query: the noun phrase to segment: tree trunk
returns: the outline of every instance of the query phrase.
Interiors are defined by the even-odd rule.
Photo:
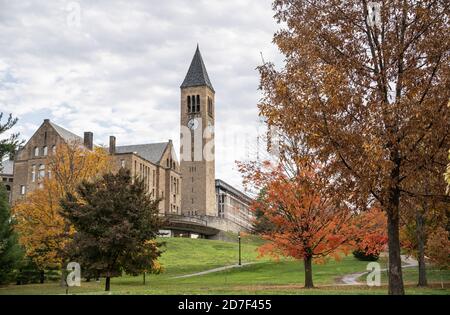
[[[310,256],[308,256],[304,258],[305,279],[305,288],[312,288],[314,287],[313,283],[312,272],[312,257]]]
[[[390,199],[391,205],[387,212],[388,216],[388,236],[389,258],[389,289],[388,291],[390,295],[404,295],[404,289],[402,276],[400,247],[399,230],[399,191],[394,192]]]
[[[426,269],[425,260],[425,243],[424,222],[423,213],[419,210],[417,210],[416,217],[416,231],[418,247],[418,266],[419,276],[418,287],[426,287],[427,285]]]
[[[105,291],[110,291],[110,276],[108,275],[106,276],[105,285]]]
[[[40,270],[39,272],[40,284],[43,284],[45,279],[45,274],[44,270]]]
[[[146,274],[144,271],[143,276],[143,285],[147,284],[146,283]]]

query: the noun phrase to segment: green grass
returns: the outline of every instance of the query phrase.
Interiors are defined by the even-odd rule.
[[[237,243],[216,241],[200,239],[164,238],[166,249],[160,260],[165,268],[165,273],[158,275],[147,275],[146,286],[142,282],[142,276],[135,277],[126,275],[122,277],[113,278],[111,282],[111,294],[387,294],[386,277],[382,276],[382,286],[377,288],[370,288],[366,286],[340,286],[336,284],[337,279],[344,275],[365,270],[367,262],[358,261],[351,256],[344,257],[341,261],[330,261],[326,264],[320,265],[313,265],[314,283],[318,288],[310,290],[302,289],[304,276],[302,262],[287,259],[283,259],[278,262],[265,258],[257,259],[258,254],[256,250],[262,241],[254,237],[245,237],[242,241],[242,262],[257,262],[256,264],[205,275],[188,278],[174,279],[175,276],[193,273],[236,263],[238,259],[238,250]],[[46,283],[17,286],[13,285],[0,287],[0,294],[65,294],[65,288],[60,287],[58,283]],[[450,289],[441,290],[433,273],[429,273],[430,282],[434,283],[430,288],[420,289],[415,286],[417,275],[416,268],[405,269],[406,294],[450,294]],[[68,293],[77,294],[105,294],[103,278],[100,284],[94,281],[82,283],[81,287],[70,288]],[[444,276],[444,280],[449,288],[450,273],[446,272]]]

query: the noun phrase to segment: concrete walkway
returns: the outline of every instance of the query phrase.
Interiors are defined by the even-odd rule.
[[[369,271],[365,271],[365,272],[354,273],[346,275],[339,279],[339,282],[342,282],[343,285],[361,285],[364,283],[358,282],[358,279],[364,275],[369,273]],[[402,268],[418,267],[418,261],[409,256],[403,255],[401,255],[401,259],[404,264]],[[387,268],[386,268],[379,270],[382,271],[387,271]]]
[[[246,263],[242,263],[241,265],[237,265],[239,264],[225,266],[199,272],[196,273],[179,276],[173,277],[170,279],[177,279],[186,278],[203,275],[211,273],[218,272],[234,268],[238,268],[249,265],[257,263],[258,262],[248,262]]]

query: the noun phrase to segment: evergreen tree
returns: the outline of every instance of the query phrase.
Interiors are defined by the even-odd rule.
[[[3,183],[0,183],[0,284],[8,283],[12,278],[14,269],[18,266],[21,261],[23,254],[22,250],[18,243],[18,238],[13,229],[13,222],[10,211],[7,192]]]
[[[80,263],[82,271],[87,268],[90,273],[96,272],[100,275],[106,277],[105,291],[110,291],[110,278],[121,275],[123,271],[135,274],[151,270],[160,254],[159,244],[154,241],[161,224],[161,220],[158,215],[158,206],[159,200],[153,200],[147,192],[144,182],[138,179],[133,180],[128,170],[121,169],[117,174],[108,173],[93,182],[84,181],[79,185],[76,195],[69,193],[62,202],[62,215],[69,220],[77,232],[73,241],[69,244],[66,252],[69,253],[71,259]]]

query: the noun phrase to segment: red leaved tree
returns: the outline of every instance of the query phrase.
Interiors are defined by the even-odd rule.
[[[318,175],[315,169],[306,166],[298,170],[297,174],[293,177],[288,176],[280,166],[276,167],[268,162],[264,162],[262,166],[254,162],[239,164],[240,171],[244,174],[245,184],[261,189],[264,188],[264,194],[252,204],[252,209],[262,211],[266,219],[272,224],[272,228],[263,232],[263,238],[269,241],[259,249],[262,255],[267,254],[275,256],[283,255],[304,261],[305,279],[305,288],[313,288],[312,265],[313,259],[325,259],[331,254],[338,258],[340,251],[350,249],[349,244],[353,235],[351,221],[351,213],[347,207],[326,195],[321,193],[321,187],[325,184]]]

